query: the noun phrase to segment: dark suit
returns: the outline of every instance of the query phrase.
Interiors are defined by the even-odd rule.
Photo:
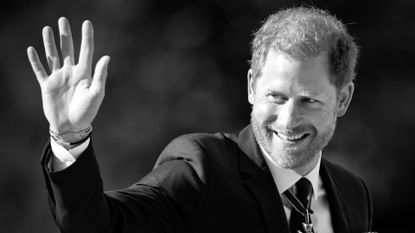
[[[46,165],[52,153],[50,147],[46,147],[42,160],[52,212],[58,226],[62,232],[193,232],[223,232],[288,233],[288,226],[282,203],[277,189],[256,142],[250,126],[248,126],[238,136],[229,134],[191,134],[178,137],[169,144],[160,155],[152,172],[131,187],[120,191],[103,192],[98,166],[91,144],[72,166],[62,171],[51,173],[47,171]],[[372,220],[372,210],[370,196],[365,184],[362,180],[336,165],[323,159],[320,172],[329,202],[335,233],[369,231]]]

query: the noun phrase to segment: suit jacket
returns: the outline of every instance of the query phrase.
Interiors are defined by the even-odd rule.
[[[185,232],[223,232],[288,233],[289,229],[280,196],[254,137],[251,126],[247,126],[239,135],[219,133],[215,134],[190,134],[181,136],[175,139],[163,150],[151,172],[134,185],[123,190],[104,192],[98,167],[91,144],[74,164],[64,170],[56,172],[49,172],[46,166],[52,154],[51,147],[47,146],[42,157],[42,161],[52,214],[61,232]],[[370,196],[367,187],[361,179],[329,161],[322,159],[320,173],[328,198],[334,231],[338,233],[370,231],[372,220],[372,208]]]

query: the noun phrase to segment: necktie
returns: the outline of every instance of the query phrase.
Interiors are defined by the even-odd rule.
[[[303,206],[297,206],[297,208],[292,208],[290,219],[290,229],[291,233],[296,233],[300,232],[309,233],[314,232],[312,228],[310,214],[312,211],[310,210],[311,200],[312,186],[309,180],[305,178],[301,178],[296,184],[296,197],[300,202]]]

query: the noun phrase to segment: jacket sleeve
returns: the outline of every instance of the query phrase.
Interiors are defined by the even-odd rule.
[[[47,167],[48,162],[53,152],[48,144],[45,149],[41,161],[48,193],[51,212],[58,227],[62,233],[101,232],[191,232],[197,220],[198,214],[203,205],[206,188],[207,175],[204,160],[204,150],[197,142],[189,137],[179,137],[169,144],[161,154],[154,169],[146,176],[134,185],[122,190],[104,192],[98,165],[93,151],[92,142],[75,163],[62,171],[50,172]]]

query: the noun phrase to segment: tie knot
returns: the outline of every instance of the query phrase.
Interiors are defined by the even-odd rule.
[[[310,203],[309,202],[311,198],[312,188],[312,186],[311,182],[307,179],[303,177],[296,183],[296,187],[297,191],[296,196],[305,207],[308,208]]]

